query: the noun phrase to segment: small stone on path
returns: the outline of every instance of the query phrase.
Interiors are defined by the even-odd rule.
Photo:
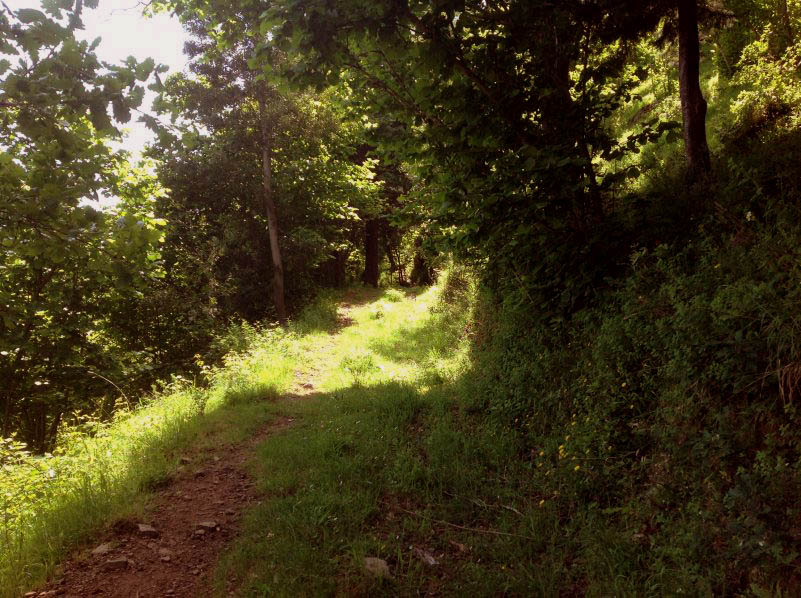
[[[197,523],[195,527],[199,530],[214,531],[218,528],[218,524],[214,521],[203,521]]]
[[[108,553],[112,550],[112,544],[108,543],[103,543],[95,548],[91,553],[96,556],[100,556],[104,555]]]
[[[429,553],[419,548],[414,547],[412,551],[414,555],[418,558],[424,563],[429,566],[436,566],[440,563]]]
[[[363,561],[364,567],[367,572],[376,577],[383,578],[391,577],[390,571],[387,562],[382,559],[374,557],[365,557]]]
[[[105,562],[105,569],[108,571],[120,571],[129,568],[130,562],[127,558],[123,557],[124,558],[111,559]]]
[[[159,533],[155,528],[149,525],[145,524],[138,524],[138,531],[140,535],[147,537],[158,537]]]

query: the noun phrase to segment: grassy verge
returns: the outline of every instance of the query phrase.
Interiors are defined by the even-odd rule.
[[[274,404],[273,410],[296,419],[294,427],[265,440],[254,467],[267,499],[249,513],[244,534],[223,559],[217,577],[221,594],[224,580],[237,577],[242,596],[271,596],[460,594],[467,590],[480,594],[550,595],[569,578],[563,558],[567,546],[556,548],[554,542],[571,542],[559,525],[581,528],[583,521],[560,522],[546,497],[528,484],[530,463],[520,458],[518,440],[498,428],[476,420],[461,407],[460,380],[468,364],[466,326],[470,319],[471,285],[455,288],[452,284],[445,287],[450,303],[442,303],[438,288],[411,298],[388,295],[352,311],[353,326],[344,330],[327,349],[326,362],[331,366],[314,394],[303,401]],[[378,557],[388,562],[390,577],[377,578],[365,571],[364,557]],[[627,559],[629,555],[608,558]]]
[[[55,454],[42,457],[29,456],[6,440],[0,450],[0,597],[13,597],[42,581],[68,551],[85,542],[104,524],[142,508],[148,492],[161,484],[176,465],[181,451],[194,442],[220,437],[234,440],[243,437],[271,416],[264,399],[275,398],[291,385],[297,359],[296,346],[297,334],[243,327],[235,331],[242,350],[230,353],[223,367],[208,371],[209,385],[205,389],[177,379],[161,393],[149,398],[139,408],[119,411],[112,422],[104,424],[95,423],[65,430]]]

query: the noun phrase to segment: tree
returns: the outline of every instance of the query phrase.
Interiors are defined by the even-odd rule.
[[[407,137],[391,143],[426,187],[421,200],[428,202],[446,247],[487,267],[496,281],[527,281],[543,290],[545,302],[555,299],[564,307],[578,304],[593,288],[602,269],[590,265],[602,254],[613,254],[594,245],[606,242],[603,233],[610,203],[605,201],[604,192],[619,181],[618,175],[598,175],[596,162],[622,156],[659,135],[666,127],[652,126],[621,144],[604,125],[633,84],[620,78],[630,44],[655,27],[670,8],[658,1],[635,3],[613,0],[551,2],[512,0],[498,2],[338,1],[335,10],[324,0],[276,0],[262,3],[263,45],[293,56],[293,69],[287,76],[299,83],[324,84],[340,80],[353,90],[368,114],[382,114],[403,124]],[[635,168],[623,176],[636,176]]]
[[[357,208],[369,205],[377,190],[369,162],[356,164],[350,160],[360,126],[345,119],[333,94],[293,93],[276,88],[252,62],[254,42],[250,37],[223,44],[216,37],[215,23],[208,16],[185,11],[181,18],[194,37],[186,47],[192,60],[190,76],[176,75],[167,80],[156,106],[162,113],[174,115],[175,126],[172,130],[151,122],[161,133],[161,141],[152,153],[162,159],[160,174],[171,191],[163,216],[175,224],[164,249],[170,269],[177,276],[201,256],[205,292],[219,306],[220,316],[235,315],[248,318],[272,317],[281,320],[280,303],[286,301],[285,314],[300,305],[316,287],[315,274],[330,282],[343,281],[358,224]],[[254,287],[267,278],[273,280],[274,309],[270,314],[255,296]],[[196,234],[199,223],[204,234]]]
[[[695,180],[710,171],[711,164],[706,135],[706,121],[707,105],[700,86],[700,48],[698,24],[698,0],[678,0],[679,76],[685,150],[691,180]]]
[[[263,176],[263,193],[264,209],[267,219],[271,253],[273,265],[273,297],[279,322],[285,326],[287,322],[287,313],[284,294],[284,270],[279,241],[278,217],[274,199],[272,179],[273,139],[272,129],[267,110],[267,90],[265,85],[261,85],[257,91],[258,113],[259,118]]]
[[[114,367],[107,318],[120,298],[138,293],[146,280],[158,273],[159,222],[150,213],[153,187],[127,184],[130,179],[146,175],[132,171],[123,154],[110,150],[105,141],[118,135],[107,112],[110,107],[117,122],[126,122],[143,97],[143,84],[154,70],[153,60],[138,63],[130,58],[123,67],[100,63],[93,52],[98,43],[77,42],[73,33],[80,26],[81,2],[71,8],[60,2],[43,2],[44,12],[34,9],[0,10],[0,53],[12,58],[0,60],[0,226],[0,375],[5,382],[0,393],[0,431],[5,437],[18,430],[36,451],[50,447],[62,417],[106,383],[90,373]],[[101,195],[116,196],[122,200],[115,212],[100,212],[89,203]]]

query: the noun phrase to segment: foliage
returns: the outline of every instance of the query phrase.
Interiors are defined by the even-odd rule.
[[[742,88],[732,108],[734,115],[735,136],[752,136],[760,133],[761,129],[773,127],[781,122],[782,126],[795,130],[799,127],[801,115],[799,108],[801,104],[801,41],[788,45],[782,53],[775,57],[771,49],[771,41],[775,36],[770,27],[766,27],[762,35],[743,49],[737,74],[734,78],[734,83]],[[801,7],[799,7],[798,18],[795,25],[801,32]]]
[[[1,394],[3,437],[16,431],[39,452],[51,448],[60,420],[73,409],[84,407],[88,396],[106,394],[107,384],[94,370],[115,378],[120,371],[115,341],[110,341],[109,316],[124,298],[138,295],[152,278],[159,275],[158,248],[163,222],[153,217],[152,202],[159,193],[158,185],[143,169],[130,166],[122,153],[111,151],[106,142],[118,135],[107,112],[110,107],[117,122],[126,122],[143,98],[143,84],[156,69],[152,60],[138,63],[132,58],[120,67],[99,62],[94,52],[97,43],[77,42],[73,32],[80,27],[81,3],[44,2],[44,12],[32,8],[0,13],[0,67],[0,138],[4,139],[0,163],[0,376],[8,381]],[[116,211],[103,213],[91,205],[102,195],[121,199]]]
[[[564,517],[581,517],[595,507],[604,515],[604,525],[624,535],[620,550],[639,550],[638,573],[654,592],[672,594],[690,586],[694,592],[740,592],[752,586],[790,590],[797,561],[794,498],[799,489],[801,458],[795,402],[799,333],[793,307],[798,300],[799,274],[794,264],[798,244],[797,203],[787,204],[789,197],[753,202],[753,187],[740,180],[717,194],[721,212],[701,222],[693,240],[636,249],[632,254],[629,269],[598,306],[578,312],[569,324],[553,328],[543,326],[524,293],[506,297],[499,317],[493,299],[479,312],[474,372],[467,387],[474,411],[489,412],[500,425],[518,430],[536,482]]]
[[[240,338],[239,347],[227,354],[221,367],[199,365],[205,376],[194,383],[177,374],[157,392],[146,398],[139,398],[134,408],[120,401],[111,420],[88,416],[72,420],[60,429],[57,447],[52,453],[33,455],[19,442],[9,438],[0,442],[0,595],[10,598],[39,583],[50,573],[63,555],[90,539],[92,533],[116,518],[125,516],[141,506],[137,500],[152,487],[152,481],[165,477],[176,466],[180,449],[199,436],[220,434],[220,429],[234,428],[234,437],[240,439],[270,417],[265,411],[266,400],[275,397],[290,386],[296,364],[295,337],[290,333],[273,329],[260,329],[245,325],[230,330],[225,339]]]
[[[268,119],[272,133],[272,174],[289,305],[295,309],[307,300],[317,286],[313,279],[321,275],[330,285],[343,284],[347,277],[346,267],[355,250],[357,211],[369,207],[377,190],[370,163],[356,164],[351,161],[359,127],[351,122],[343,122],[333,94],[285,93],[268,85],[248,58],[254,44],[246,27],[238,46],[220,47],[212,31],[213,23],[206,17],[185,13],[184,22],[195,38],[189,46],[192,75],[173,75],[163,87],[156,107],[163,113],[171,114],[176,127],[171,130],[152,123],[159,131],[162,139],[152,153],[161,157],[160,175],[171,190],[169,200],[162,203],[161,211],[173,224],[165,249],[170,269],[170,279],[177,288],[191,286],[210,317],[262,318],[270,314],[264,300],[272,271],[265,213],[262,204],[262,146],[258,98],[269,95]]]
[[[332,14],[326,2],[268,2],[261,18],[273,45],[293,57],[291,72],[279,74],[294,80],[318,82],[339,78],[370,113],[389,115],[407,132],[401,139],[384,139],[380,145],[401,155],[424,185],[415,200],[429,204],[436,228],[447,240],[447,247],[477,262],[490,264],[499,285],[526,276],[558,313],[586,300],[607,264],[596,268],[582,266],[590,254],[605,253],[593,229],[604,225],[606,189],[637,173],[636,168],[599,178],[594,162],[635,151],[642,144],[658,137],[672,125],[652,123],[620,143],[603,124],[627,94],[631,83],[619,77],[633,39],[654,28],[668,7],[665,3],[581,2],[539,3],[506,1],[489,8],[479,2],[381,3],[345,2]],[[222,37],[232,33],[223,25]]]

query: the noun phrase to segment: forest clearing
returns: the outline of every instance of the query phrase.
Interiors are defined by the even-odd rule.
[[[0,596],[490,596],[801,596],[801,0],[147,0],[1,0],[0,5]]]

